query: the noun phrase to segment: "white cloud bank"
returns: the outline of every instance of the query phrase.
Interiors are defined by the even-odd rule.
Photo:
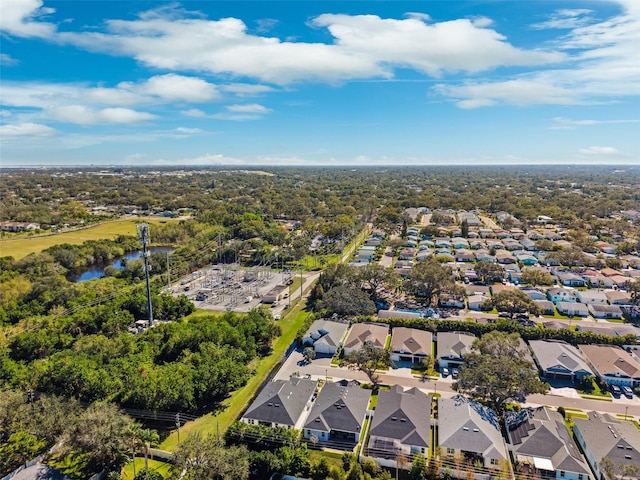
[[[603,156],[607,157],[612,156],[627,156],[622,152],[615,147],[607,146],[589,146],[591,147],[580,149],[579,152],[580,154],[592,156]]]
[[[0,136],[3,137],[32,136],[51,136],[58,133],[56,130],[46,125],[28,122],[25,123],[0,125]]]
[[[534,28],[571,28],[570,32],[556,43],[558,48],[567,53],[567,61],[562,68],[552,68],[531,72],[506,81],[468,82],[461,85],[438,85],[435,90],[441,94],[453,98],[461,108],[475,108],[502,104],[519,105],[553,104],[557,105],[576,104],[591,104],[615,101],[625,96],[640,96],[640,7],[640,2],[633,0],[618,0],[622,12],[608,19],[596,22],[586,10],[560,10],[547,22],[534,24]]]
[[[155,115],[126,108],[108,108],[97,110],[81,105],[67,105],[65,106],[57,106],[46,108],[44,111],[47,116],[58,121],[82,125],[105,124],[137,124],[157,118]]]
[[[477,72],[504,66],[546,65],[564,60],[565,55],[559,52],[521,49],[510,44],[505,36],[490,28],[491,20],[484,18],[431,22],[428,16],[412,15],[403,19],[387,19],[374,15],[350,15],[322,14],[310,20],[309,27],[326,29],[333,37],[333,43],[316,43],[283,41],[278,38],[248,34],[245,22],[236,18],[213,20],[191,17],[181,9],[165,7],[142,13],[137,20],[106,19],[104,31],[69,32],[42,20],[42,2],[37,0],[8,0],[0,5],[0,29],[10,35],[38,37],[52,41],[69,44],[91,51],[134,58],[141,63],[154,68],[228,75],[238,78],[246,77],[280,85],[301,81],[341,82],[355,79],[393,78],[395,68],[412,68],[431,76],[439,76],[446,72]]]

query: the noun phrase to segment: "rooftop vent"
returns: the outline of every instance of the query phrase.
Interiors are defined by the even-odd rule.
[[[477,432],[475,433],[479,432],[479,429],[475,428],[474,427],[473,432]]]
[[[279,407],[280,405],[281,404],[277,403],[276,402],[275,407]]]
[[[467,427],[463,427],[464,432],[465,431],[469,431],[469,428]]]
[[[406,422],[406,419],[405,418],[401,418],[401,422]]]
[[[396,421],[397,419],[397,417],[393,416],[391,418],[392,421]]]

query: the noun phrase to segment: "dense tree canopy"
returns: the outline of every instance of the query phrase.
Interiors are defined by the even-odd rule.
[[[474,341],[471,353],[465,356],[464,364],[461,369],[458,385],[461,391],[471,396],[488,402],[492,408],[500,413],[504,412],[505,402],[510,400],[523,401],[527,395],[535,393],[542,393],[546,392],[546,386],[540,381],[535,365],[526,356],[526,349],[521,346],[519,334],[515,333],[509,334],[495,330]]]
[[[491,306],[501,312],[508,313],[512,318],[515,314],[528,312],[538,316],[541,312],[540,307],[529,297],[524,292],[517,290],[507,290],[498,292],[486,302]]]
[[[358,370],[364,372],[375,387],[379,382],[379,377],[375,370],[386,369],[391,365],[390,352],[386,349],[377,348],[369,343],[365,343],[363,347],[344,356],[341,363],[351,369]]]
[[[454,289],[455,283],[450,267],[441,265],[438,261],[430,257],[429,259],[417,262],[412,269],[406,281],[406,290],[417,297],[424,299],[425,305],[432,305],[440,294]]]

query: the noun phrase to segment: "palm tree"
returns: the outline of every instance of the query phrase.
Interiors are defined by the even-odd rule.
[[[129,438],[132,452],[133,469],[134,479],[136,475],[135,456],[137,447],[141,446],[140,433],[142,429],[140,424],[136,423],[133,423],[129,425],[127,432],[127,437]]]
[[[151,448],[157,446],[159,442],[159,436],[156,430],[150,429],[140,429],[138,439],[141,442],[144,449],[145,465],[145,471],[148,476],[148,459]]]

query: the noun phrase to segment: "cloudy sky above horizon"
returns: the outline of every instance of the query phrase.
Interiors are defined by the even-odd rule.
[[[173,2],[3,0],[0,4],[0,166],[71,165],[401,165],[484,164],[640,164],[640,3],[636,0],[586,1],[573,0],[417,1],[195,1]]]

